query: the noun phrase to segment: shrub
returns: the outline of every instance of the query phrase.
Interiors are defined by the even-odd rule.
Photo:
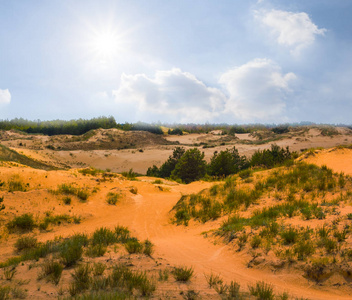
[[[80,240],[78,239],[69,239],[62,244],[60,248],[60,256],[62,261],[64,265],[68,267],[74,265],[77,261],[81,259],[83,252],[82,244]]]
[[[298,237],[298,233],[296,229],[291,227],[287,228],[289,229],[286,229],[280,233],[281,237],[283,238],[284,244],[288,245],[291,244],[295,243]]]
[[[26,190],[25,186],[23,182],[18,175],[14,175],[11,179],[9,179],[7,183],[8,187],[8,191],[10,192],[19,191],[26,191]]]
[[[231,281],[230,285],[228,289],[228,293],[229,299],[234,299],[239,300],[243,299],[242,295],[240,293],[240,284],[235,281]]]
[[[163,184],[163,181],[159,179],[158,179],[154,181],[153,184]]]
[[[105,245],[101,244],[96,244],[98,245],[91,245],[87,248],[86,253],[87,256],[92,257],[99,257],[104,256],[107,250],[107,247]]]
[[[92,238],[91,240],[92,244],[93,245],[103,245],[107,246],[116,242],[117,242],[117,238],[115,233],[109,229],[103,227],[94,231]]]
[[[27,213],[20,216],[16,217],[11,221],[7,224],[7,227],[10,232],[12,232],[16,230],[19,230],[25,232],[32,231],[36,225],[32,214],[29,214]]]
[[[96,262],[98,263],[94,263],[93,268],[93,272],[94,276],[98,276],[103,274],[106,268],[106,265],[100,262]]]
[[[71,198],[69,197],[65,197],[64,196],[63,201],[65,205],[70,205],[71,203]]]
[[[0,289],[0,299],[3,300],[8,299],[10,291],[11,291],[11,288],[8,286],[1,286]]]
[[[249,178],[250,177],[252,173],[250,169],[245,169],[247,170],[240,171],[239,174],[240,178],[245,179]]]
[[[42,271],[43,272],[39,275],[39,279],[47,277],[48,280],[52,282],[56,285],[59,283],[63,269],[63,265],[55,261],[51,260],[47,260],[41,265]]]
[[[14,246],[15,246],[16,250],[20,252],[20,251],[27,250],[32,248],[36,248],[38,244],[37,238],[28,236],[24,236],[26,237],[22,237],[18,238]]]
[[[250,294],[257,297],[257,299],[264,300],[272,300],[274,299],[273,286],[262,281],[259,282],[257,282],[255,286],[249,286],[249,288]]]
[[[117,226],[116,225],[115,230],[116,241],[120,243],[126,243],[130,238],[130,232],[127,227],[121,226]]]
[[[71,290],[70,292],[72,296],[87,289],[89,288],[91,280],[90,276],[91,268],[88,264],[84,264],[79,266],[74,269],[74,273],[71,274],[72,278],[73,276],[74,281],[72,285],[72,289],[75,293],[76,294],[72,295]]]
[[[210,288],[214,287],[219,284],[222,284],[223,283],[223,279],[219,276],[221,275],[216,275],[212,273],[208,275],[204,274],[205,277],[208,284]]]
[[[137,253],[141,253],[143,249],[143,245],[137,240],[131,239],[125,243],[125,247],[128,253],[130,254]]]
[[[250,243],[251,247],[254,249],[259,247],[262,241],[260,237],[261,236],[255,235],[252,239]]]
[[[158,273],[159,275],[158,280],[161,281],[167,281],[169,277],[169,269],[160,270],[160,268]]]
[[[310,256],[315,253],[315,248],[311,241],[306,241],[300,240],[297,244],[294,249],[294,253],[296,253],[299,260],[304,260],[305,258]]]
[[[172,272],[173,276],[175,277],[176,281],[185,282],[189,281],[192,276],[194,271],[192,267],[189,268],[185,266],[181,266],[179,267],[175,267],[173,271]]]
[[[134,172],[133,169],[131,169],[127,172],[122,172],[121,175],[130,180],[136,180],[137,175],[138,174]]]
[[[8,267],[4,268],[4,274],[5,278],[7,281],[11,281],[16,273],[17,272],[16,270],[16,266],[11,266],[13,267]]]
[[[148,256],[151,256],[153,252],[153,248],[154,246],[152,242],[147,239],[147,240],[144,241],[143,246],[144,246],[143,249],[143,253]]]
[[[110,191],[107,195],[107,197],[106,202],[111,205],[116,205],[117,202],[120,197],[120,194],[115,193],[111,192]]]
[[[82,201],[86,201],[88,198],[90,194],[89,193],[86,189],[78,189],[76,193],[76,196]]]

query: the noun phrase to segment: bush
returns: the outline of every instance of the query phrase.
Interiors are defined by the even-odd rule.
[[[272,300],[274,299],[273,286],[262,281],[261,282],[257,282],[255,286],[249,286],[249,288],[250,294],[257,297],[257,299],[264,300]]]
[[[137,175],[138,174],[134,172],[133,169],[131,169],[127,172],[122,172],[121,175],[130,180],[136,180]]]
[[[281,232],[280,234],[283,239],[284,243],[285,244],[287,245],[292,244],[296,242],[298,237],[298,233],[296,229],[291,227],[289,227],[289,228]]]
[[[70,205],[71,203],[71,198],[69,197],[65,197],[64,196],[63,201],[65,205]]]
[[[92,257],[99,257],[104,256],[107,250],[107,247],[105,245],[101,244],[96,244],[98,245],[91,245],[87,248],[86,253],[87,256]]]
[[[15,246],[16,250],[20,252],[20,251],[27,250],[32,248],[36,248],[38,244],[37,238],[28,236],[24,237],[22,237],[18,238],[14,246]]]
[[[285,149],[273,144],[272,143],[270,151],[269,149],[262,150],[257,150],[253,155],[250,162],[252,166],[261,166],[265,167],[270,168],[274,167],[276,165],[283,164],[286,160],[290,160],[292,157],[292,153],[290,152],[288,147]]]
[[[79,260],[82,258],[83,250],[81,241],[79,239],[71,238],[63,243],[60,248],[60,256],[62,261],[64,265],[68,267],[73,265]]]
[[[130,232],[127,227],[121,226],[117,226],[116,225],[115,230],[116,241],[120,243],[125,243],[129,240],[131,239],[130,234]]]
[[[56,285],[59,283],[63,269],[63,266],[59,263],[55,261],[51,260],[47,260],[46,262],[45,260],[41,267],[42,269],[42,273],[40,274],[38,279],[40,279],[45,277],[49,278],[47,279],[52,282]]]
[[[110,191],[107,195],[107,197],[106,202],[111,205],[116,205],[117,202],[120,197],[120,194],[115,193],[111,192]]]
[[[109,245],[117,242],[117,238],[115,233],[109,229],[104,227],[101,228],[96,230],[95,230],[93,234],[91,242],[92,242],[92,245],[103,245],[107,246]]]
[[[91,269],[89,265],[85,264],[86,265],[81,265],[77,267],[74,269],[74,273],[71,274],[74,280],[70,288],[70,292],[71,296],[72,296],[89,288],[91,280],[90,275]]]
[[[27,213],[20,216],[16,217],[6,225],[9,231],[12,232],[16,230],[19,230],[25,232],[32,231],[36,226],[35,222],[33,218],[33,215]]]
[[[128,241],[127,241],[125,245],[125,247],[128,253],[130,254],[137,253],[141,253],[143,249],[143,245],[137,240],[132,239]]]
[[[175,277],[176,281],[185,282],[189,281],[192,276],[194,271],[192,267],[189,268],[185,266],[180,266],[182,267],[175,267],[173,271],[172,272],[173,276]]]
[[[93,272],[94,276],[99,276],[103,274],[106,268],[106,265],[100,262],[96,262],[98,263],[94,263],[93,268]]]
[[[10,180],[9,179],[7,183],[8,185],[8,190],[9,192],[20,191],[26,191],[26,190],[25,186],[23,182],[18,175],[14,175]]]
[[[153,252],[153,248],[154,246],[152,242],[147,239],[148,240],[145,240],[143,244],[144,244],[143,247],[144,245],[143,249],[143,253],[148,256],[151,256]]]

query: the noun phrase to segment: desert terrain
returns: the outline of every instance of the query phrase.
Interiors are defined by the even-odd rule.
[[[31,135],[9,130],[0,132],[0,198],[4,207],[0,212],[0,299],[12,298],[45,299],[125,299],[146,297],[153,299],[352,299],[352,149],[352,130],[340,127],[331,135],[327,135],[318,127],[298,127],[283,135],[252,134],[220,135],[216,132],[205,134],[189,134],[181,136],[160,136],[145,132],[125,132],[116,129],[96,130],[82,136],[57,136]],[[269,170],[261,169],[253,170],[247,178],[235,175],[224,181],[197,181],[186,185],[164,179],[144,176],[149,166],[162,164],[177,145],[188,149],[196,147],[205,153],[205,159],[209,161],[214,152],[234,147],[243,155],[250,157],[256,150],[268,149],[273,143],[300,153],[294,164]],[[227,207],[230,192],[249,193],[260,189],[260,194],[239,204],[236,209]],[[206,198],[210,205],[222,205],[218,216],[204,219],[200,212],[202,203],[191,203]],[[199,217],[193,216],[186,220],[176,217],[180,207],[198,212]],[[303,185],[301,176],[295,183],[289,183],[291,173],[300,175],[304,171],[311,186]],[[119,174],[131,169],[141,175],[134,178]],[[262,298],[259,291],[272,290],[273,297]],[[255,217],[267,213],[264,222],[254,224]],[[289,214],[282,209],[293,203],[296,205]],[[237,218],[243,223],[231,223],[230,218]],[[270,214],[272,206],[281,211]],[[323,186],[319,185],[320,178],[326,180]],[[188,271],[189,278],[180,276]],[[321,177],[313,178],[318,172]]]

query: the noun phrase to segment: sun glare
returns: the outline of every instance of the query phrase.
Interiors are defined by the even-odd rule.
[[[119,37],[113,32],[107,31],[105,32],[96,32],[92,38],[91,49],[94,53],[98,59],[105,61],[114,58],[117,54],[120,49],[119,41]]]

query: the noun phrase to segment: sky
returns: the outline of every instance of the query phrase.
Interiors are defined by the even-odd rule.
[[[230,124],[311,122],[337,124],[352,124],[352,0],[342,0],[136,0],[49,0],[0,0],[0,119],[24,118],[29,120],[86,119],[101,116],[114,116],[117,122],[182,123],[226,123]]]

